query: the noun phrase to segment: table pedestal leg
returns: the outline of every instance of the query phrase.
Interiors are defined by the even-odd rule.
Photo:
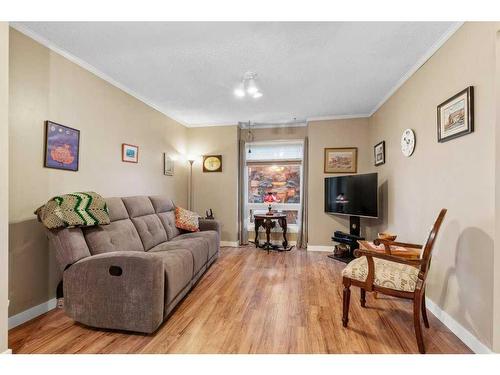
[[[284,249],[286,250],[288,248],[287,233],[287,222],[285,218],[281,218],[280,220],[279,218],[279,223],[282,229],[283,235],[283,240],[282,244]]]

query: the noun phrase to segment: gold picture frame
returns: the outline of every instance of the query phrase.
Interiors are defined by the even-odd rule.
[[[349,147],[347,148],[324,148],[324,173],[357,173],[357,147]]]
[[[203,172],[206,173],[218,172],[222,172],[222,155],[204,155],[203,158]]]

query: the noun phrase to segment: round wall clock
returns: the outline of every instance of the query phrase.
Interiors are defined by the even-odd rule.
[[[404,129],[401,139],[401,150],[404,156],[408,157],[412,155],[414,151],[415,145],[415,134],[413,130],[411,129],[406,129],[405,131]]]
[[[203,165],[203,171],[206,172],[221,172],[222,170],[222,156],[220,155],[206,155],[208,156],[204,156]]]

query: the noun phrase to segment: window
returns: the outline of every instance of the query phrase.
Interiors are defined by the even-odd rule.
[[[276,141],[247,144],[246,157],[246,174],[247,182],[246,197],[247,225],[248,229],[253,230],[253,214],[258,213],[263,213],[267,212],[268,203],[264,203],[264,196],[271,191],[277,197],[278,201],[272,205],[274,210],[286,213],[289,232],[298,232],[298,222],[302,196],[301,192],[303,143],[298,141],[286,142]]]

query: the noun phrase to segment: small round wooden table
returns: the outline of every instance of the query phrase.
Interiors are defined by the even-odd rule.
[[[288,247],[287,232],[287,219],[286,214],[282,213],[274,213],[270,215],[268,214],[254,214],[255,232],[255,243],[256,247],[265,249],[269,252],[271,250],[286,251],[290,251],[292,247]],[[276,227],[276,223],[277,221],[282,230],[283,234],[282,250],[278,245],[272,245],[270,238],[271,230]],[[259,242],[259,229],[262,225],[266,232],[266,242],[261,245]]]

